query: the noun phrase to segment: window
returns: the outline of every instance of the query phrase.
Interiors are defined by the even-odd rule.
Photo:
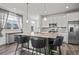
[[[12,29],[10,30],[18,29],[22,29],[22,16],[14,14],[15,13],[9,13],[8,18],[6,22],[5,29]]]
[[[18,30],[22,30],[22,15],[21,15],[14,13],[11,12],[0,8],[0,30],[3,29],[7,30],[5,29],[16,30],[17,29]]]

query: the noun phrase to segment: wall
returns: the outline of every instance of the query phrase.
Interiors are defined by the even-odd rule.
[[[4,36],[0,37],[0,45],[1,45],[5,44],[6,40],[6,36],[4,31],[3,29],[2,34]]]

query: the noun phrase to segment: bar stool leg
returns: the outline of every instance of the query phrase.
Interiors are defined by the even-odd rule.
[[[32,54],[33,56],[34,49],[33,47]]]
[[[21,45],[21,56],[22,54],[23,43]]]
[[[46,56],[46,48],[44,46],[45,54]]]
[[[40,56],[41,54],[41,48],[40,50]]]
[[[61,55],[61,47],[59,45],[58,49],[59,47],[59,55]]]
[[[29,51],[29,41],[28,43],[28,53]]]
[[[16,51],[15,49],[15,54],[16,56],[16,52],[18,48],[19,44],[17,42]]]
[[[36,50],[36,56],[38,54],[37,51],[37,47]]]
[[[39,49],[37,49],[37,53],[39,56]]]

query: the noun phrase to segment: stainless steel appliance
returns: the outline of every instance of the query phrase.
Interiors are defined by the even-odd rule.
[[[49,32],[57,32],[58,31],[57,27],[57,23],[51,23],[53,24],[49,24]]]
[[[68,43],[77,44],[79,44],[79,21],[68,21],[68,29],[69,27],[68,34]]]

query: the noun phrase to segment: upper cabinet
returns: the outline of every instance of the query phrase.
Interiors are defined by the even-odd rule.
[[[75,12],[71,13],[67,13],[67,17],[68,21],[79,21],[79,12]]]
[[[47,16],[47,20],[45,22],[42,18],[42,27],[49,27],[49,23],[50,24],[56,23],[57,25],[57,27],[67,27],[68,21],[79,21],[79,12],[71,12],[73,13],[69,13],[59,14]]]
[[[57,26],[60,27],[66,27],[67,25],[67,18],[66,14],[63,14],[59,15],[56,17],[57,21],[56,19],[57,23]]]
[[[63,15],[54,15],[48,16],[46,21],[42,20],[42,25],[45,27],[49,27],[49,23],[50,24],[56,23],[58,27],[66,27],[67,23],[67,19],[66,14],[61,14]]]

